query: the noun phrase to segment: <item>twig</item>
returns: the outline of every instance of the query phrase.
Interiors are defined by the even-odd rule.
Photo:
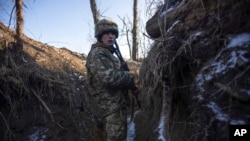
[[[4,139],[6,135],[9,131],[11,137],[11,131],[7,122],[3,114],[2,113],[1,111],[0,114],[4,121],[6,125],[7,129],[6,134],[5,132]]]
[[[233,78],[234,79],[225,85],[229,85],[239,78],[244,74],[250,69],[250,66],[248,66],[245,70]],[[220,92],[222,89],[220,89],[218,90],[211,95],[211,97]]]
[[[205,9],[204,5],[203,0],[201,0],[201,2],[203,9]]]
[[[42,98],[32,89],[32,94],[34,94],[34,96],[40,101],[38,102],[42,102],[41,103],[45,109],[49,114],[53,123],[55,122],[54,117],[52,114],[51,110],[49,108]]]
[[[60,124],[57,122],[55,122],[53,114],[47,105],[41,97],[32,89],[32,92],[35,96],[41,103],[48,113],[49,114],[52,121],[54,123],[59,127],[66,130],[70,130],[66,128],[65,128]]]
[[[230,87],[218,82],[217,83],[216,81],[215,86],[219,88],[230,95],[242,101],[248,101],[249,99],[249,98],[243,95],[241,95],[238,93],[232,90]]]
[[[11,11],[9,22],[8,28],[10,29],[11,22],[12,18],[12,15],[16,6],[17,5],[14,5]]]

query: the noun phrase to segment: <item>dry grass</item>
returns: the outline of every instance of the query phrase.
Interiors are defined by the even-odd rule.
[[[83,107],[85,103],[84,95],[87,93],[84,80],[86,70],[84,64],[84,56],[70,51],[64,48],[60,49],[35,41],[27,37],[24,37],[24,47],[20,54],[14,51],[17,46],[14,39],[15,33],[0,24],[0,60],[2,60],[0,63],[0,102],[0,110],[1,114],[0,118],[1,134],[1,138],[4,140],[14,139],[19,137],[27,139],[28,138],[25,134],[20,132],[25,126],[26,132],[33,132],[32,129],[38,126],[42,126],[45,128],[50,128],[50,132],[48,134],[48,138],[57,139],[63,138],[64,136],[79,140],[80,134],[86,134],[84,138],[88,138],[88,130],[79,127],[79,123],[86,122],[81,120],[84,117],[88,117],[90,115],[84,113]],[[91,121],[89,121],[88,126],[91,126]]]

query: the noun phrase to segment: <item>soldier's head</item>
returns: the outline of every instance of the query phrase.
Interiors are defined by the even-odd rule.
[[[112,45],[114,42],[116,38],[118,38],[119,33],[117,24],[111,20],[107,19],[103,19],[99,21],[98,21],[95,26],[95,36],[99,42],[101,42],[108,45]]]

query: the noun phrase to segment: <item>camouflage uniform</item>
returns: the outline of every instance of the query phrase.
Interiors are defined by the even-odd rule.
[[[127,109],[126,111],[127,105],[127,101],[122,89],[126,89],[134,82],[134,76],[130,72],[124,71],[120,71],[120,63],[118,59],[112,54],[112,47],[108,47],[103,44],[98,42],[97,44],[93,44],[90,53],[88,54],[86,66],[87,68],[87,76],[88,76],[87,80],[89,91],[92,96],[96,101],[98,105],[104,112],[103,117],[105,120],[105,127],[107,134],[108,141],[126,141],[127,125]]]

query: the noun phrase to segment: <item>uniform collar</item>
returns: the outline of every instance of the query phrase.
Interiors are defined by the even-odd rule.
[[[113,54],[115,52],[115,48],[112,46],[108,46],[100,42],[96,42],[98,43],[92,44],[92,48],[101,47],[107,49]]]

